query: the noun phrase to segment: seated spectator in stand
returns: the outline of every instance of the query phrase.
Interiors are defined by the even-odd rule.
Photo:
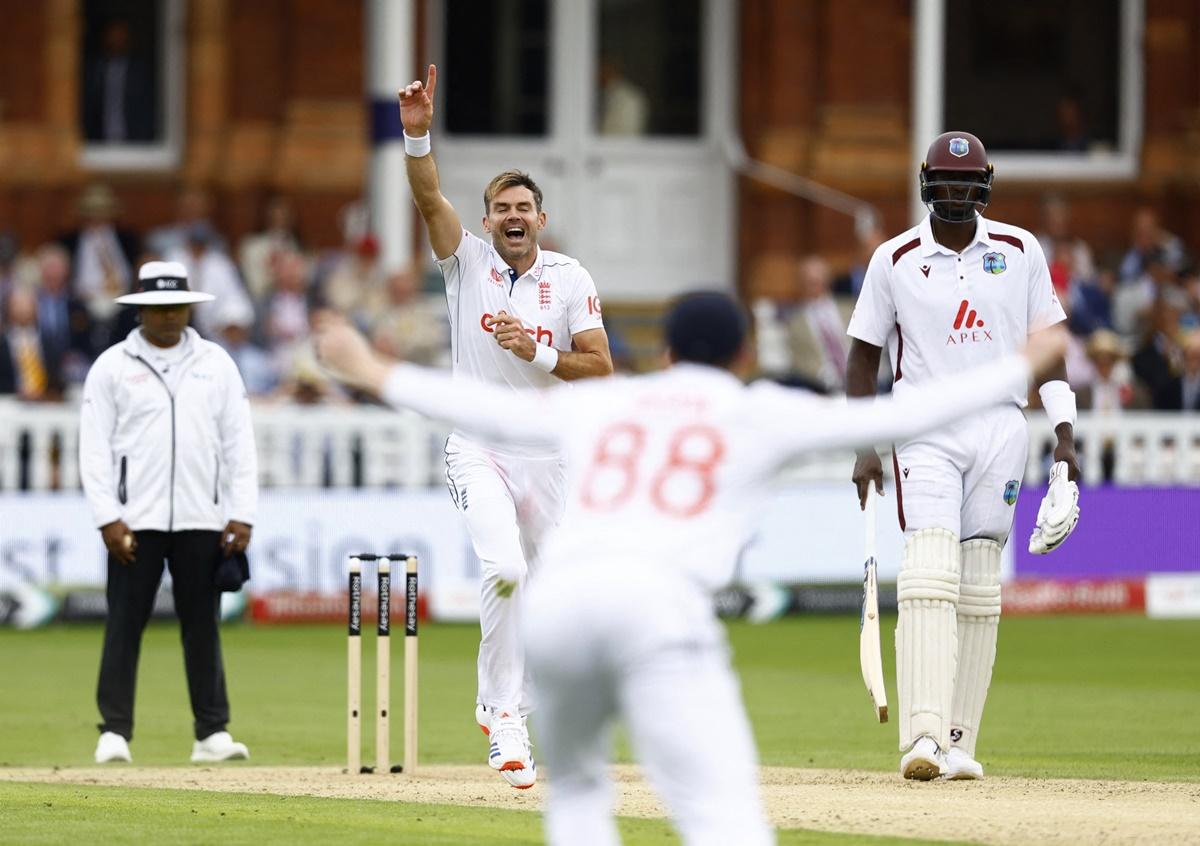
[[[1200,266],[1188,264],[1177,276],[1177,287],[1183,296],[1184,310],[1181,316],[1181,327],[1187,330],[1200,329]]]
[[[239,265],[249,293],[256,304],[264,303],[269,295],[273,274],[272,264],[277,256],[285,252],[300,252],[301,244],[295,226],[294,212],[288,198],[276,194],[268,200],[264,214],[264,224],[260,230],[245,237],[239,246]]]
[[[396,270],[387,277],[387,288],[369,299],[367,312],[370,316],[368,335],[376,349],[392,358],[426,366],[449,366],[449,328],[444,297],[426,295],[420,292],[415,271],[411,269]]]
[[[275,395],[276,399],[303,405],[312,405],[326,403],[345,403],[348,395],[341,386],[330,378],[316,357],[316,352],[309,334],[301,341],[289,348],[282,372],[281,384]]]
[[[1129,366],[1126,345],[1116,333],[1106,329],[1099,329],[1088,338],[1087,353],[1092,364],[1093,374],[1089,384],[1075,388],[1079,411],[1091,411],[1096,419],[1091,435],[1084,442],[1085,451],[1095,442],[1101,451],[1102,479],[1107,482],[1113,480],[1116,462],[1114,426],[1108,425],[1121,417],[1126,410],[1143,409],[1150,407],[1149,398],[1145,390],[1134,378]]]
[[[1115,416],[1128,409],[1144,409],[1150,406],[1149,398],[1144,388],[1136,382],[1129,364],[1127,348],[1120,336],[1110,330],[1098,329],[1088,337],[1086,351],[1092,365],[1093,374],[1089,383],[1075,388],[1078,409],[1093,411],[1108,416]]]
[[[60,401],[63,397],[64,384],[60,374],[60,361],[52,359],[38,328],[37,301],[34,293],[26,287],[18,287],[10,291],[5,308],[6,320],[0,340],[0,394],[16,394],[18,398],[28,401]]]
[[[1200,330],[1193,329],[1187,332],[1183,337],[1180,345],[1182,349],[1182,361],[1180,374],[1164,381],[1154,396],[1154,408],[1166,411],[1182,411],[1190,413],[1200,412]]]
[[[3,320],[3,305],[12,289],[24,284],[35,284],[37,274],[36,259],[22,253],[17,235],[10,231],[2,231],[0,235],[0,320]]]
[[[1137,279],[1121,283],[1114,295],[1112,313],[1115,328],[1127,335],[1133,332],[1158,298],[1173,291],[1177,286],[1177,275],[1167,258],[1166,251],[1162,249],[1153,249],[1143,258],[1143,272]]]
[[[860,230],[856,223],[856,253],[854,263],[846,273],[835,279],[833,291],[836,295],[849,297],[856,301],[860,293],[868,264],[877,247],[887,239],[876,218],[871,224]]]
[[[1117,287],[1115,271],[1108,269],[1100,269],[1093,280],[1085,281],[1071,287],[1069,299],[1068,316],[1068,325],[1071,333],[1086,337],[1099,329],[1111,329],[1113,325],[1111,298]]]
[[[225,240],[217,231],[211,220],[211,196],[201,187],[186,187],[179,196],[175,221],[151,230],[145,238],[147,249],[159,257],[187,248],[190,233],[198,226],[207,226],[210,233],[210,247],[214,250],[224,253],[228,252]]]
[[[229,354],[237,366],[248,393],[252,397],[262,397],[270,394],[277,389],[279,382],[277,366],[270,355],[251,341],[251,332],[255,323],[254,312],[242,305],[218,303],[215,307],[217,312],[214,322],[218,332],[217,341]]]
[[[1091,247],[1081,238],[1075,236],[1071,231],[1070,208],[1064,197],[1052,193],[1044,198],[1042,206],[1042,231],[1036,235],[1051,268],[1057,259],[1068,264],[1072,279],[1091,280],[1097,275]]]
[[[72,274],[70,289],[73,295],[83,301],[96,325],[107,327],[119,307],[115,302],[115,298],[129,292],[133,277],[131,269],[138,252],[137,239],[133,234],[115,226],[120,207],[116,197],[107,185],[99,183],[88,186],[82,193],[78,203],[80,228],[63,236],[59,240],[70,255]]]
[[[91,318],[85,306],[69,292],[68,286],[70,270],[68,253],[60,244],[52,243],[43,246],[37,253],[37,274],[34,290],[36,295],[38,327],[47,359],[57,363],[58,375],[66,383],[81,384],[96,354],[93,344]]]
[[[1151,258],[1156,257],[1172,271],[1176,272],[1183,267],[1186,256],[1182,241],[1176,236],[1164,230],[1160,225],[1157,213],[1149,207],[1142,207],[1135,212],[1132,221],[1131,246],[1123,258],[1120,268],[1120,282],[1124,284],[1137,281],[1145,275]]]
[[[1180,302],[1181,295],[1178,291],[1172,290],[1160,295],[1153,304],[1147,316],[1143,338],[1132,359],[1132,368],[1138,380],[1151,397],[1163,396],[1169,384],[1179,374],[1182,355],[1178,342],[1179,332],[1179,320],[1182,310]]]
[[[785,317],[791,361],[791,372],[784,383],[814,389],[822,393],[844,393],[847,359],[849,349],[846,329],[853,306],[853,300],[837,301],[832,294],[833,279],[831,269],[825,260],[815,255],[804,258],[799,264],[797,278],[797,303]]]
[[[291,372],[296,348],[308,338],[311,312],[314,305],[311,288],[311,274],[308,260],[299,253],[288,252],[280,255],[275,261],[275,276],[272,292],[263,306],[261,326],[265,345],[274,359],[277,371],[283,374]]]
[[[187,269],[190,290],[214,295],[217,301],[239,308],[253,310],[253,306],[240,278],[234,263],[222,249],[217,234],[206,221],[196,221],[187,228],[185,245],[173,248],[163,256],[164,261],[181,262]],[[193,323],[204,338],[215,339],[218,333],[214,323],[215,311],[196,308],[193,312]]]
[[[367,322],[367,301],[383,293],[386,285],[382,269],[379,264],[379,244],[375,236],[368,233],[352,240],[344,251],[329,266],[319,285],[320,296],[323,304],[360,324]]]

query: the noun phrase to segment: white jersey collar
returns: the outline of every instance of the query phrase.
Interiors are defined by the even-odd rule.
[[[544,253],[540,245],[536,246],[535,261],[527,272],[513,280],[509,272],[513,270],[506,262],[495,247],[494,243],[489,243],[492,253],[493,268],[500,277],[512,281],[516,281],[525,276],[530,276],[536,281],[540,281],[543,273]]]
[[[961,254],[937,242],[932,232],[931,217],[928,213],[919,225],[920,250],[922,257],[929,257],[939,253],[945,255],[956,256]],[[994,243],[987,228],[987,223],[983,215],[978,215],[976,221],[976,228],[972,241],[962,250],[963,254],[977,244],[982,244],[990,248]]]

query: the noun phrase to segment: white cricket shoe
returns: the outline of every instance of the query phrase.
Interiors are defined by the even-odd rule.
[[[924,781],[935,779],[940,775],[942,755],[939,745],[928,735],[922,735],[902,758],[900,766],[901,775],[906,779]]]
[[[95,763],[107,763],[116,761],[131,762],[132,758],[127,742],[123,736],[113,732],[104,732],[100,735],[95,752]]]
[[[492,718],[491,712],[485,705],[477,703],[475,711],[475,718],[477,723],[482,731],[486,736],[490,734],[490,730]]]
[[[191,758],[192,763],[204,763],[240,759],[249,759],[249,753],[246,745],[233,740],[229,732],[221,731],[210,735],[204,739],[194,742]]]
[[[494,717],[491,722],[489,736],[491,741],[488,762],[492,768],[498,770],[507,783],[518,789],[528,789],[536,783],[536,765],[533,758],[527,729],[523,718],[511,715],[506,712]]]
[[[953,780],[979,780],[983,778],[983,766],[961,748],[952,746],[947,752],[942,772],[942,778]]]

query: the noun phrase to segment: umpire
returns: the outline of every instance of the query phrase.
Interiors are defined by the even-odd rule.
[[[181,263],[152,261],[141,266],[135,292],[116,299],[118,303],[138,306],[140,326],[100,356],[87,375],[81,412],[80,461],[83,486],[107,550],[107,619],[97,695],[102,720],[95,761],[131,761],[128,742],[133,736],[134,693],[141,641],[166,564],[172,576],[174,605],[180,624],[189,694],[194,720],[193,763],[248,758],[248,750],[226,731],[229,713],[218,626],[220,591],[214,579],[222,558],[245,554],[257,503],[257,463],[248,398],[236,365],[226,352],[188,327],[191,305],[215,299],[212,295],[189,290],[186,269]]]

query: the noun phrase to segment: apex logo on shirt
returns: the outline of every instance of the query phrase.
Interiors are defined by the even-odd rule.
[[[989,342],[993,340],[991,333],[984,328],[984,322],[965,298],[961,303],[952,327],[955,331],[949,334],[946,342],[947,346],[981,342]]]
[[[928,278],[931,268],[928,264],[920,266],[920,269],[926,278]]]

